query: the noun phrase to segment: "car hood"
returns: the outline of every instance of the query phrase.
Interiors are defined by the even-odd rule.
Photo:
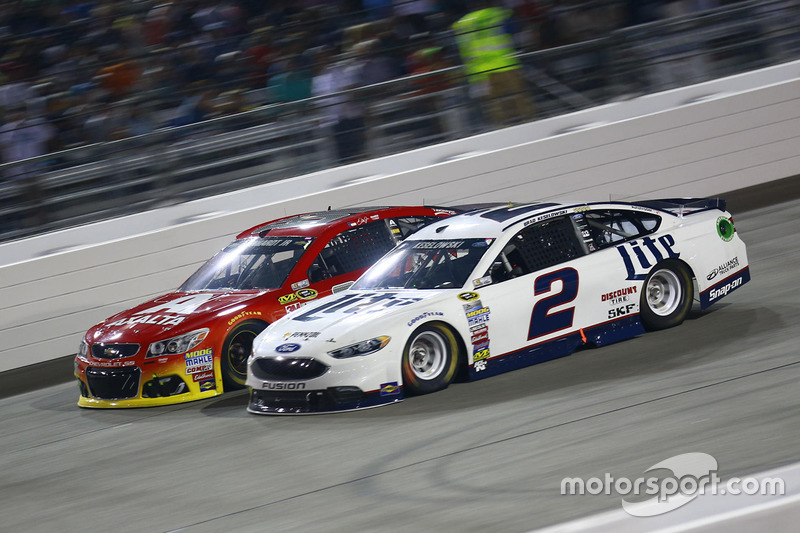
[[[379,291],[350,290],[324,298],[297,311],[277,321],[261,335],[260,341],[266,345],[296,340],[311,340],[341,344],[363,340],[363,336],[383,328],[387,322],[394,324],[411,321],[423,312],[433,316],[437,314],[435,308],[437,303],[456,291],[416,290]],[[273,352],[267,348],[266,354]]]
[[[117,314],[105,320],[90,330],[89,335],[93,342],[107,342],[112,339],[116,342],[130,342],[135,339],[161,337],[167,334],[180,334],[206,325],[209,319],[219,316],[225,316],[244,309],[254,300],[270,291],[236,291],[232,292],[214,291],[203,291],[199,292],[175,292],[160,296]]]

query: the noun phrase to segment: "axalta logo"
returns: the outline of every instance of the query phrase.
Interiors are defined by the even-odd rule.
[[[306,388],[306,383],[286,383],[280,382],[276,383],[268,382],[263,382],[263,389],[272,390],[302,390]]]
[[[731,291],[739,287],[745,281],[740,277],[735,279],[723,286],[717,289],[712,289],[709,294],[709,302],[711,302],[726,295]]]
[[[624,243],[616,247],[623,260],[627,273],[627,280],[645,280],[651,267],[666,258],[680,258],[680,253],[673,250],[675,241],[672,235],[667,234],[655,239],[649,237]]]

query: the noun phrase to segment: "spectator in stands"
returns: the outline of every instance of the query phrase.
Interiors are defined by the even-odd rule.
[[[496,126],[530,120],[534,117],[534,109],[523,74],[521,63],[516,57],[512,39],[505,26],[511,13],[507,9],[494,6],[492,0],[471,0],[470,5],[472,11],[454,23],[453,30],[464,66],[469,78],[471,96],[480,101],[487,116]]]
[[[4,164],[33,158],[47,154],[50,150],[48,145],[55,133],[54,128],[43,119],[29,112],[26,104],[12,106],[8,111],[6,121],[0,128],[0,146]],[[16,165],[5,172],[5,177],[9,179],[22,179],[34,176],[37,168],[41,163]]]

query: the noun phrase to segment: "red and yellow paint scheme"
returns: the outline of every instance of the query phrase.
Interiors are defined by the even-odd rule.
[[[80,387],[79,407],[103,408],[159,406],[213,397],[226,391],[245,387],[247,359],[251,352],[253,339],[270,323],[316,299],[346,289],[373,263],[411,233],[434,220],[455,214],[456,210],[430,207],[379,207],[328,211],[290,216],[253,227],[239,234],[236,240],[209,260],[176,291],[158,297],[112,316],[87,331],[75,359],[74,372]]]

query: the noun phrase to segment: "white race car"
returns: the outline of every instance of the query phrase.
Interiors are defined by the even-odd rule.
[[[365,408],[401,401],[406,395],[429,393],[446,388],[457,376],[473,380],[566,355],[582,345],[604,345],[654,330],[676,326],[685,319],[695,298],[703,310],[750,280],[746,251],[722,200],[678,199],[635,203],[529,204],[481,209],[436,222],[415,233],[376,263],[349,290],[318,300],[273,323],[255,339],[248,363],[247,385],[252,388],[248,409],[252,413],[279,414],[326,412]]]

